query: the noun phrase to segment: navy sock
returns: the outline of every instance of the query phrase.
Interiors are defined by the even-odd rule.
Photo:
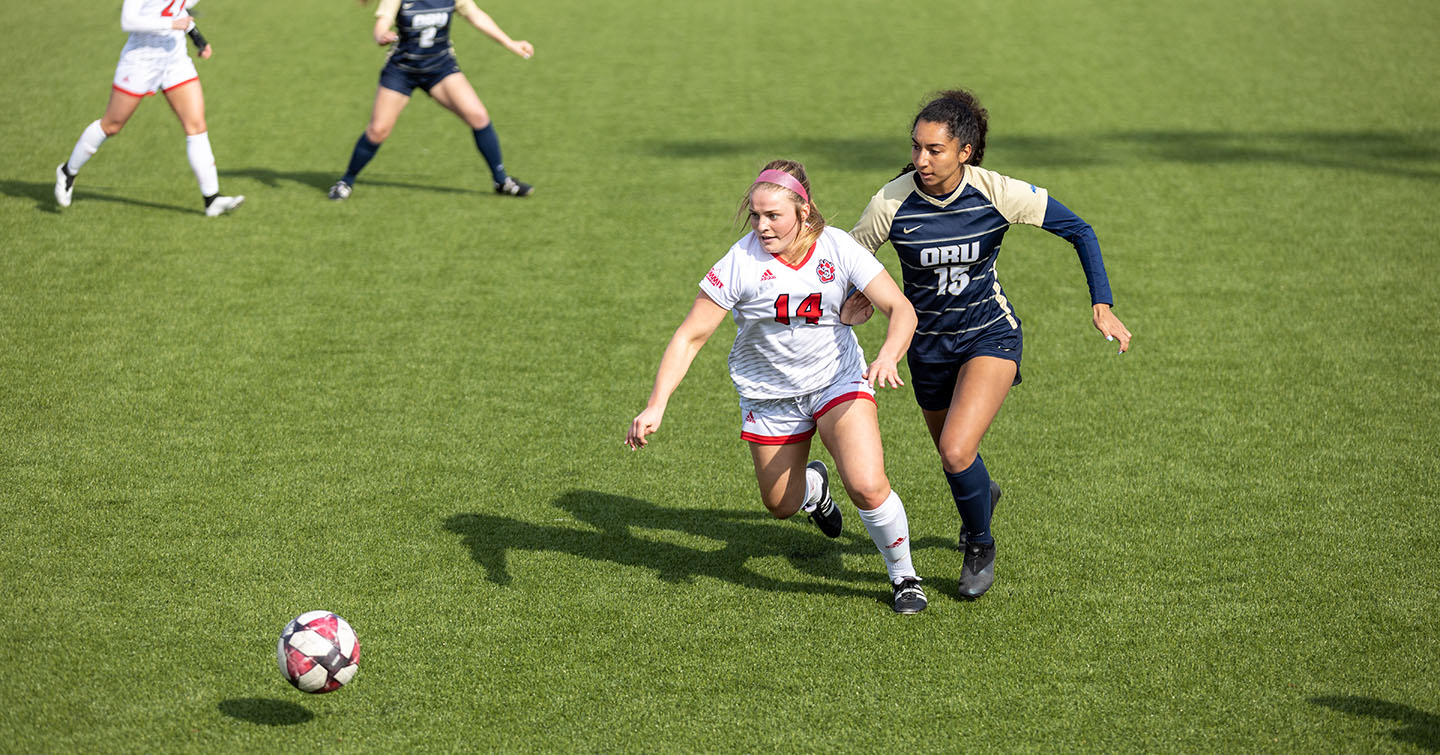
[[[342,178],[344,182],[353,186],[359,173],[377,153],[381,145],[370,141],[363,132],[353,150],[349,165],[345,174]]]
[[[492,123],[484,128],[473,130],[474,141],[478,149],[488,164],[495,184],[504,183],[508,176],[504,167],[499,140]]]
[[[991,515],[990,476],[978,453],[973,463],[965,470],[959,473],[945,473],[962,520],[969,544],[991,545],[995,540],[990,530]]]

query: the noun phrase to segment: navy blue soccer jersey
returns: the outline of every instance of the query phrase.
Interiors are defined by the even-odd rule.
[[[905,294],[916,310],[918,322],[910,352],[911,359],[929,363],[951,362],[985,334],[1001,330],[1018,330],[1021,325],[998,280],[995,264],[1007,228],[1016,223],[1040,226],[1045,222],[1048,194],[1043,188],[967,164],[961,184],[947,197],[933,197],[920,190],[911,171],[888,183],[874,195],[851,234],[862,245],[873,252],[889,240],[900,259]]]
[[[450,29],[454,14],[466,10],[466,6],[474,7],[474,0],[382,0],[376,17],[393,19],[399,37],[390,55],[389,62],[405,71],[423,73],[448,65],[453,58]]]

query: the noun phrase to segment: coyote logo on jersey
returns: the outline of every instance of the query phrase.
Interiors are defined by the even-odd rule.
[[[820,260],[816,268],[817,275],[822,283],[829,283],[833,281],[835,277],[835,269],[833,264],[828,260]]]

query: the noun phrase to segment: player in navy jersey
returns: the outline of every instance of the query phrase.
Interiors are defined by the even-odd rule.
[[[513,53],[528,60],[535,52],[530,42],[513,40],[471,0],[380,0],[372,38],[381,46],[395,44],[381,73],[370,122],[354,148],[345,174],[329,189],[328,197],[335,201],[349,198],[358,174],[379,150],[417,87],[429,94],[434,100],[457,115],[471,127],[476,146],[490,168],[496,194],[523,197],[533,193],[533,187],[508,175],[504,166],[499,141],[486,108],[457,64],[449,35],[453,17],[457,14]]]
[[[769,163],[746,193],[742,206],[752,227],[703,278],[690,311],[665,350],[647,407],[632,421],[624,442],[634,450],[647,446],[647,436],[659,430],[667,404],[699,350],[729,314],[739,328],[729,358],[730,374],[740,396],[741,438],[748,441],[763,504],[775,518],[787,519],[803,509],[827,537],[837,537],[842,530],[841,512],[830,497],[828,470],[822,462],[809,460],[810,440],[817,433],[836,461],[838,473],[886,567],[892,589],[892,609],[910,615],[925,609],[926,599],[910,555],[908,521],[903,504],[886,478],[874,391],[876,385],[900,386],[896,362],[904,354],[914,329],[914,311],[882,265],[841,230],[829,228],[813,202],[803,165],[784,160]],[[883,345],[869,367],[852,330],[841,323],[838,314],[849,286],[865,291],[891,319]]]
[[[1039,226],[1069,241],[1078,252],[1091,295],[1093,324],[1108,341],[1119,341],[1119,354],[1128,350],[1131,334],[1111,311],[1112,297],[1096,237],[1089,225],[1039,187],[981,168],[989,116],[970,91],[943,91],[920,111],[912,123],[912,164],[874,195],[851,235],[872,252],[889,240],[901,262],[905,293],[916,309],[919,324],[907,360],[916,397],[942,461],[942,466],[963,522],[959,543],[965,554],[959,586],[961,597],[975,599],[987,592],[994,580],[995,541],[989,523],[1000,493],[979,456],[980,443],[1012,385],[1020,383],[1021,323],[998,280],[995,264],[1006,229],[1015,222]],[[852,325],[870,317],[863,293],[848,300],[841,318]]]
[[[121,11],[121,28],[130,34],[116,67],[110,97],[102,118],[92,122],[82,133],[67,161],[57,167],[54,194],[60,208],[70,207],[77,173],[110,137],[117,136],[145,98],[161,91],[179,120],[186,135],[186,153],[203,198],[206,216],[222,215],[243,204],[244,196],[220,196],[217,168],[208,135],[202,90],[195,65],[187,52],[186,35],[193,42],[201,59],[210,59],[212,50],[187,10],[199,0],[124,0]]]

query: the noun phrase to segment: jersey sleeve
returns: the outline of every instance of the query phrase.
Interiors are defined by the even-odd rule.
[[[862,246],[851,237],[838,232],[835,239],[837,250],[836,255],[842,264],[847,287],[863,291],[878,275],[886,272],[885,268],[875,255]]]
[[[463,18],[469,18],[469,14],[476,12],[480,10],[477,4],[472,0],[456,0],[454,12]]]
[[[1044,188],[988,170],[972,166],[966,166],[967,180],[991,200],[997,211],[1011,223],[1041,226],[1044,222],[1047,205],[1048,193]]]
[[[381,0],[374,15],[378,19],[387,19],[393,24],[397,18],[400,8],[401,0]]]
[[[700,290],[704,293],[723,309],[732,310],[741,301],[741,279],[739,267],[740,255],[742,251],[741,245],[737,244],[719,261],[709,270],[699,284]]]
[[[911,173],[907,172],[884,186],[873,196],[850,234],[853,239],[873,254],[888,240],[893,220],[900,206],[913,189],[913,179]]]
[[[170,18],[159,15],[148,16],[144,14],[145,0],[124,0],[121,17],[121,29],[127,33],[160,32],[170,31],[172,27]]]

